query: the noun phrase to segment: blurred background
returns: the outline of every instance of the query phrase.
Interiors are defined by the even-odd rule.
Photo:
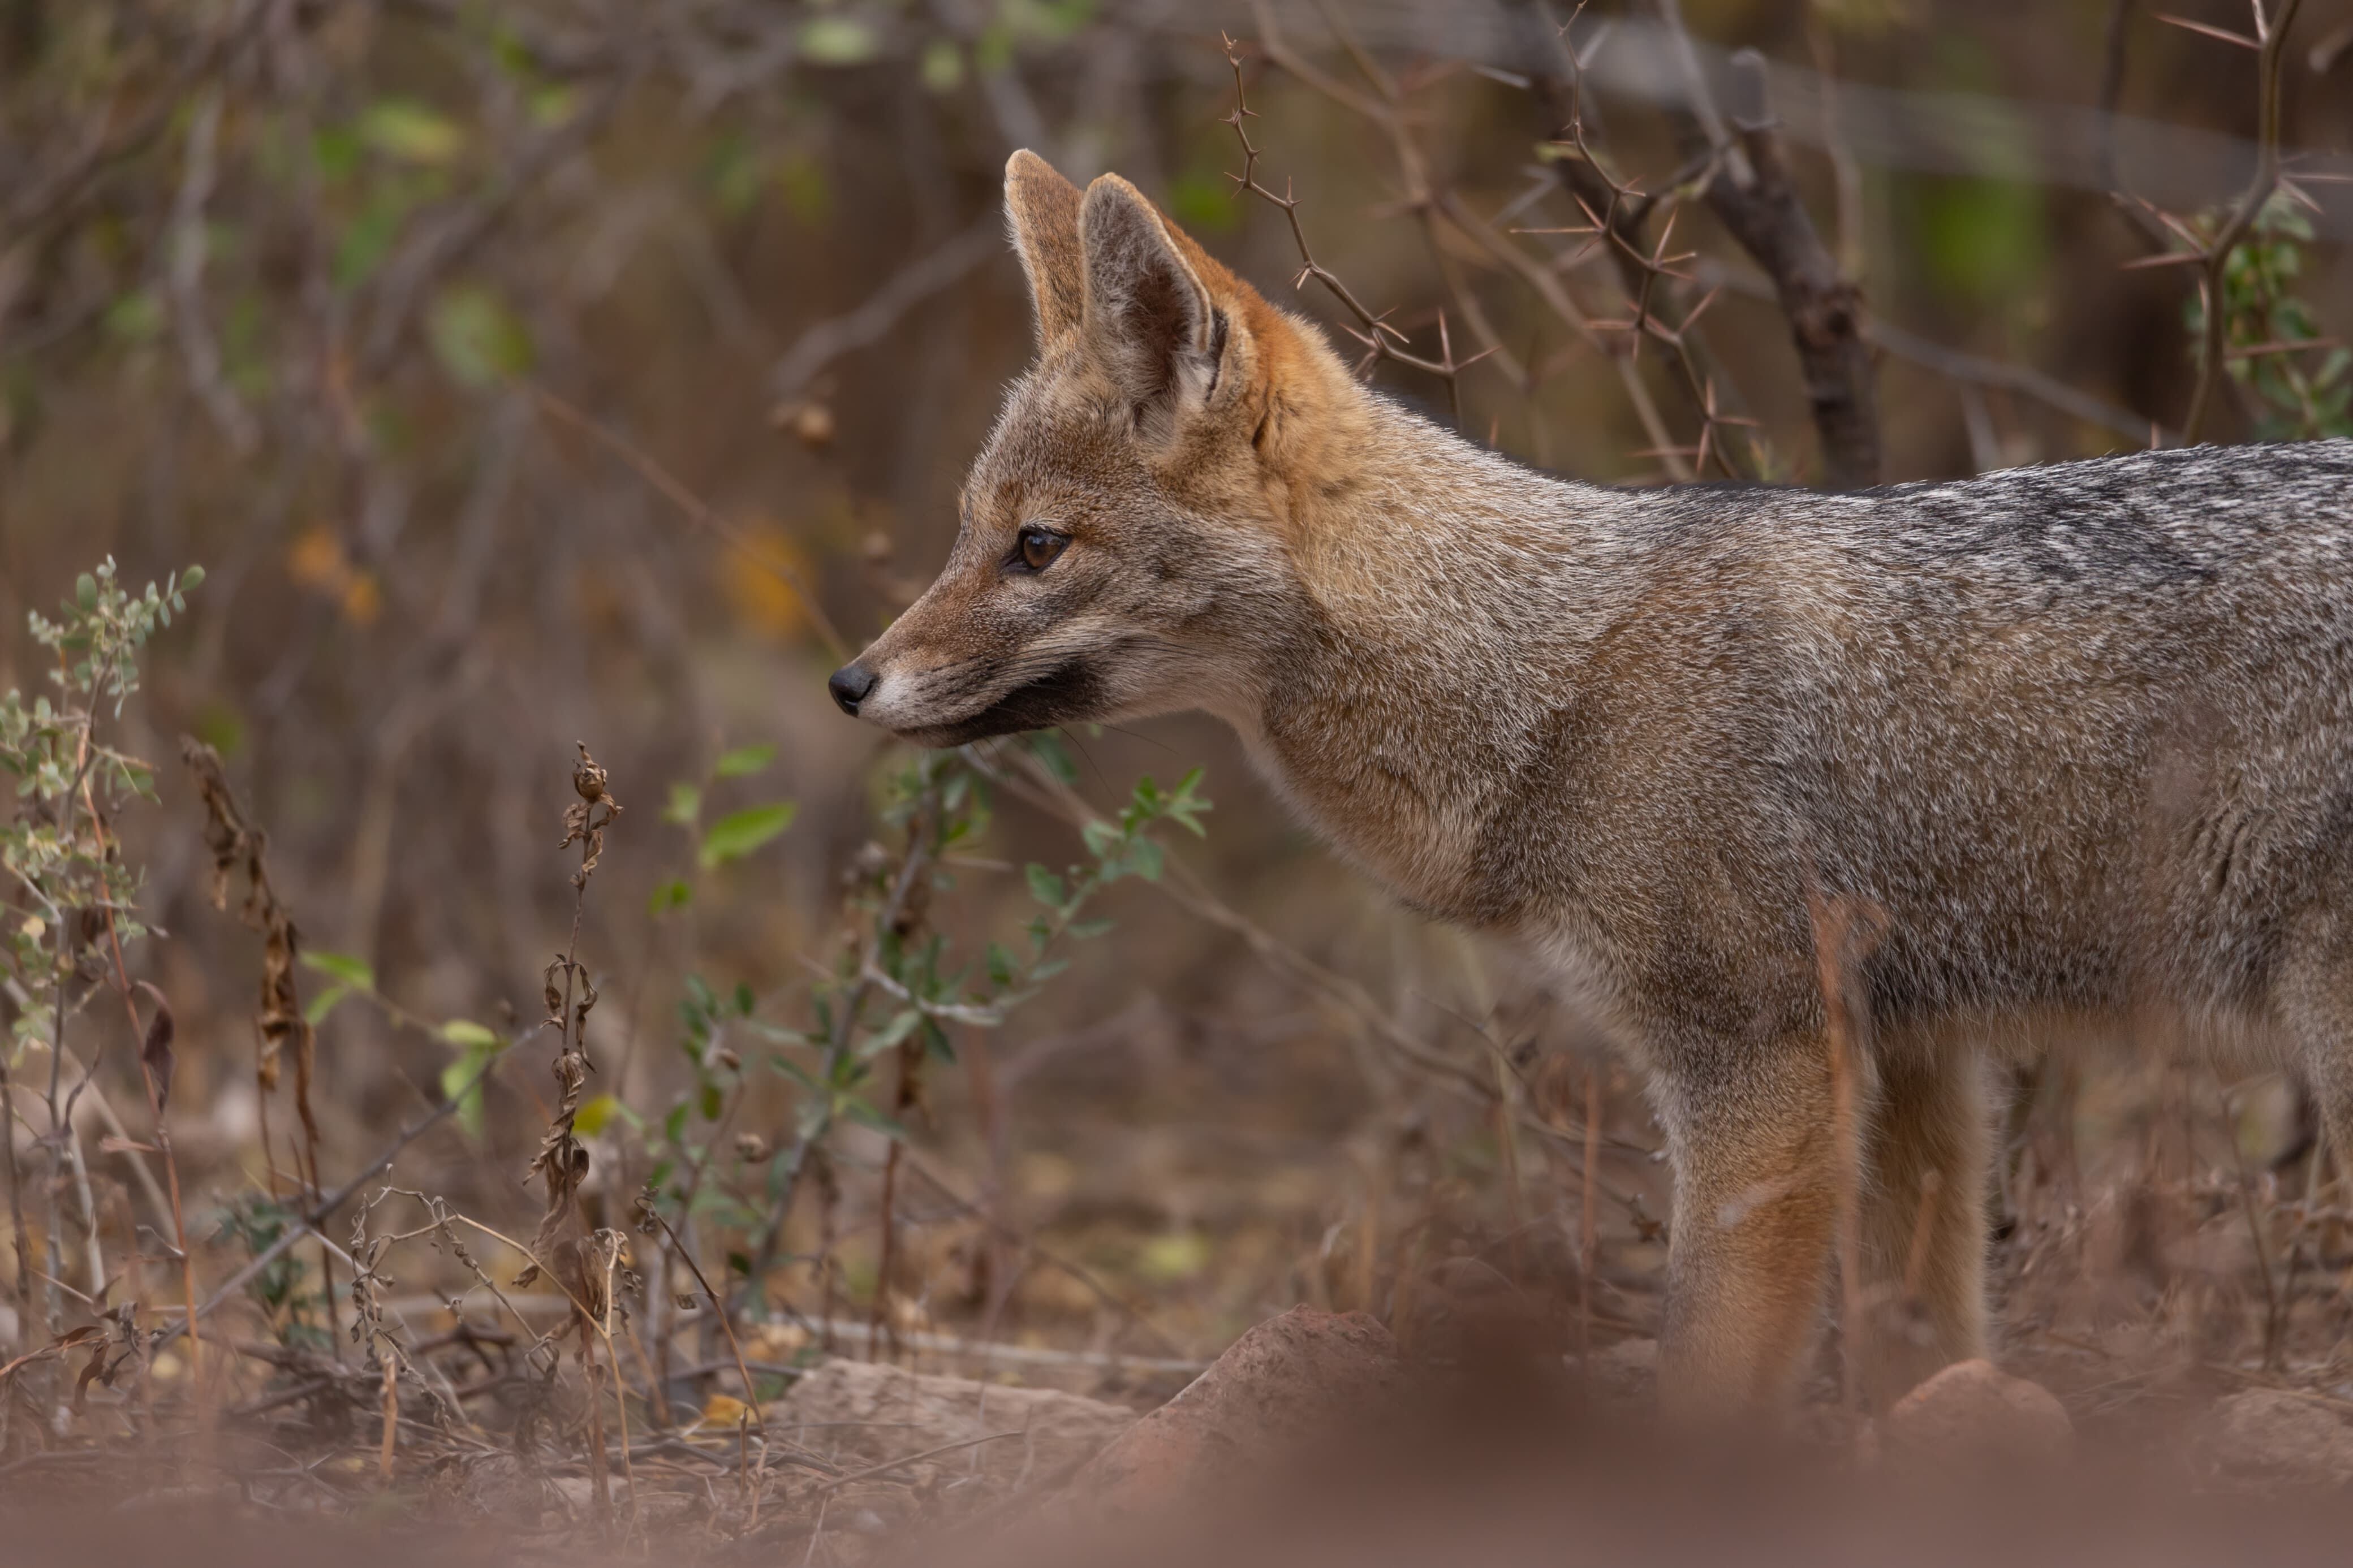
[[[1186,1363],[1300,1300],[1410,1318],[1418,1273],[1450,1259],[1524,1283],[1617,1333],[1651,1332],[1664,1184],[1638,1087],[1518,960],[1403,914],[1294,827],[1221,729],[1195,717],[1074,735],[969,774],[989,812],[943,859],[923,918],[951,973],[1054,905],[1038,883],[1099,862],[1069,819],[1201,769],[1202,838],[1163,822],[1168,866],[1113,879],[1086,912],[1112,921],[996,1026],[928,1013],[926,1071],[882,1038],[851,1114],[822,1128],[775,1257],[754,1245],[775,1168],[810,1130],[807,1030],[874,929],[876,872],[902,863],[921,766],[832,710],[823,676],[926,582],[952,536],[959,477],[1032,347],[1027,295],[998,214],[1006,155],[1032,146],[1076,181],[1117,170],[1266,294],[1345,335],[1363,323],[1312,279],[1282,212],[1236,187],[1238,80],[1264,190],[1292,195],[1312,254],[1424,360],[1469,363],[1451,376],[1375,363],[1374,383],[1518,459],[1599,482],[1922,480],[2178,440],[2199,384],[2200,246],[2262,170],[2263,68],[2244,4],[2178,0],[2176,19],[2125,0],[1709,0],[1550,9],[1507,0],[1225,5],[1203,0],[0,0],[0,688],[47,689],[47,653],[22,634],[106,556],[133,587],[198,563],[209,575],[148,649],[145,687],[100,729],[156,766],[156,797],[118,818],[150,935],[128,957],[177,1015],[173,1121],[200,1278],[219,1281],[269,1233],[255,1195],[294,1190],[293,1113],[255,1085],[261,937],[211,902],[205,805],[179,758],[183,733],[216,749],[307,952],[301,1002],[316,1014],[318,1178],[329,1191],[503,1051],[470,1108],[405,1152],[396,1175],[519,1236],[543,1201],[517,1185],[554,1108],[538,985],[572,930],[576,849],[557,851],[579,742],[626,805],[583,902],[577,949],[602,997],[588,1026],[592,1219],[618,1226],[639,1184],[672,1182],[680,1225],[796,1313],[762,1353],[787,1362],[841,1316]],[[2197,433],[2222,440],[2349,434],[2343,337],[2352,323],[2353,3],[2305,0],[2275,64],[2282,190],[2258,204],[2222,270],[2231,358]],[[2294,1149],[2284,1090],[2086,1067],[2031,1089],[2010,1165],[2057,1195],[2017,1246],[2094,1247],[2105,1150],[2162,1173],[2191,1244],[2237,1202],[2211,1173]],[[1866,472],[1826,452],[1775,281],[1707,195],[1743,136],[1769,138],[1814,237],[1875,431]],[[73,1012],[65,1041],[134,1131],[147,1126],[122,1009],[100,994]],[[155,1222],[138,1162],[85,1130],[92,1212],[118,1256]],[[2220,1261],[2165,1252],[2155,1270],[2208,1269],[2233,1333],[2295,1245],[2284,1228]],[[329,1328],[310,1273],[251,1310]],[[18,1110],[23,1179],[40,1182],[39,1111]],[[455,1266],[419,1255],[405,1288],[440,1289]],[[678,1194],[679,1162],[710,1165],[708,1190]],[[46,1076],[43,1043],[17,1043],[17,1073]]]

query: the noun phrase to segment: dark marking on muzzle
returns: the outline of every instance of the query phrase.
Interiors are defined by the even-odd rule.
[[[1099,677],[1083,660],[1073,660],[1012,689],[985,710],[954,724],[924,733],[927,744],[942,747],[962,745],[975,741],[1088,720],[1103,710],[1107,698]]]

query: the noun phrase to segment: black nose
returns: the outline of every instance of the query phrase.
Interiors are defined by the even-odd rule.
[[[828,689],[841,710],[853,717],[858,714],[860,703],[879,685],[879,678],[860,665],[853,663],[838,669],[828,679]]]

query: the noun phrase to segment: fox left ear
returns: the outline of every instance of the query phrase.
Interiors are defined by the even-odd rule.
[[[1083,263],[1079,235],[1080,190],[1037,154],[1025,149],[1012,153],[1006,169],[1005,205],[1010,234],[1031,288],[1039,348],[1050,348],[1081,326],[1083,303]]]
[[[1166,221],[1133,184],[1107,174],[1092,182],[1082,204],[1079,225],[1084,257],[1083,330],[1089,345],[1128,399],[1138,427],[1166,428],[1185,404],[1205,399],[1216,390],[1228,335],[1228,320]]]

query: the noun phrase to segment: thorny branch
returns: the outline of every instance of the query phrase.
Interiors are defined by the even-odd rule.
[[[1253,195],[1283,213],[1303,264],[1292,285],[1301,289],[1311,278],[1320,283],[1355,319],[1357,326],[1345,330],[1366,349],[1358,372],[1366,372],[1377,360],[1397,363],[1436,376],[1445,384],[1455,421],[1461,421],[1459,374],[1473,361],[1455,362],[1441,314],[1440,324],[1442,353],[1436,361],[1409,353],[1406,335],[1362,303],[1337,274],[1315,261],[1299,216],[1300,203],[1288,182],[1284,194],[1277,195],[1255,178],[1261,152],[1250,139],[1246,121],[1257,113],[1248,107],[1241,59],[1235,39],[1221,33],[1220,39],[1234,79],[1235,106],[1223,121],[1232,127],[1244,159],[1242,172],[1227,174],[1238,194]]]
[[[1419,218],[1432,254],[1439,258],[1463,317],[1487,340],[1486,349],[1525,392],[1545,378],[1535,369],[1520,370],[1486,325],[1484,315],[1445,262],[1447,248],[1439,220],[1516,279],[1587,348],[1604,353],[1615,369],[1629,404],[1671,479],[1684,480],[1694,477],[1684,448],[1676,444],[1632,353],[1612,351],[1569,294],[1558,272],[1499,234],[1455,193],[1436,184],[1406,112],[1398,86],[1354,39],[1339,12],[1325,5],[1322,15],[1373,88],[1369,96],[1332,79],[1293,47],[1277,27],[1271,11],[1261,0],[1253,6],[1262,51],[1270,64],[1373,123],[1388,135],[1405,188],[1401,205]]]
[[[1859,288],[1844,277],[1815,228],[1791,178],[1766,96],[1762,57],[1747,49],[1734,57],[1739,100],[1732,110],[1750,178],[1741,181],[1739,164],[1725,159],[1705,188],[1710,209],[1774,280],[1799,356],[1810,406],[1821,444],[1826,481],[1834,488],[1862,488],[1879,482],[1883,462],[1871,356],[1862,331],[1862,307]]]
[[[1799,359],[1809,405],[1821,446],[1825,481],[1835,488],[1861,488],[1879,482],[1882,466],[1877,407],[1860,290],[1842,272],[1816,229],[1791,177],[1767,98],[1763,58],[1751,48],[1733,56],[1735,101],[1728,121],[1718,111],[1693,56],[1676,0],[1653,0],[1684,65],[1686,128],[1703,165],[1694,183],[1719,220],[1772,280]]]
[[[2182,440],[2189,445],[2199,441],[2223,370],[2226,322],[2223,285],[2231,253],[2253,226],[2266,202],[2281,184],[2280,125],[2282,99],[2280,79],[2288,37],[2302,0],[2278,0],[2277,12],[2266,15],[2265,0],[2249,0],[2258,50],[2257,163],[2248,184],[2226,219],[2195,254],[2204,307],[2198,377],[2182,426]]]
[[[1731,383],[1707,348],[1699,320],[1716,298],[1715,287],[1682,311],[1682,319],[1671,326],[1661,309],[1661,298],[1693,278],[1676,267],[1695,258],[1668,251],[1681,192],[1705,174],[1705,167],[1676,177],[1662,192],[1648,193],[1611,174],[1589,139],[1586,119],[1583,58],[1541,5],[1530,7],[1549,64],[1533,74],[1530,84],[1547,120],[1552,173],[1588,221],[1582,228],[1516,232],[1590,234],[1594,240],[1559,264],[1564,271],[1573,268],[1597,247],[1606,248],[1630,305],[1629,320],[1606,325],[1627,335],[1629,355],[1638,354],[1645,341],[1662,343],[1700,429],[1689,454],[1694,474],[1704,474],[1712,457],[1728,478],[1757,478],[1754,462],[1746,472],[1732,464],[1730,444],[1717,437],[1718,426],[1756,426],[1757,421],[1718,408]],[[1647,236],[1649,219],[1662,208],[1667,216],[1655,240]],[[1761,456],[1762,441],[1752,433],[1751,449]]]

